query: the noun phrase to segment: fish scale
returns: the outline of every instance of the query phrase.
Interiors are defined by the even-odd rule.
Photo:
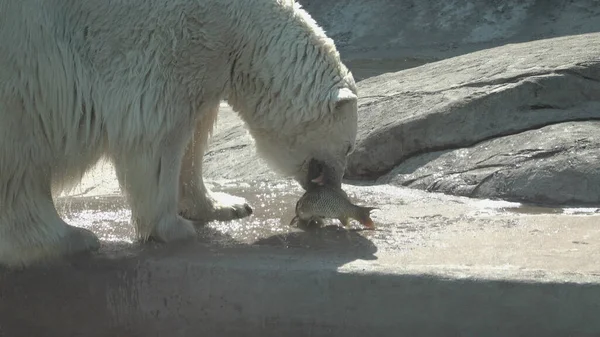
[[[352,204],[348,199],[347,195],[342,189],[336,190],[322,186],[306,192],[298,201],[296,205],[296,216],[292,222],[295,220],[305,221],[318,220],[325,218],[331,218],[338,219],[344,226],[348,226],[350,218],[355,219],[368,228],[373,229],[374,225],[369,213],[375,207],[365,207]]]

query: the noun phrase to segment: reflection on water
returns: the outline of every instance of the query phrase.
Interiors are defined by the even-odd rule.
[[[566,207],[568,208],[558,207],[550,207],[527,205],[522,205],[518,207],[505,208],[506,211],[521,214],[527,214],[531,215],[542,214],[555,214],[578,215],[589,215],[594,214],[600,212],[598,208],[580,207],[582,208],[574,208]]]
[[[524,206],[517,203],[489,200],[482,200],[448,196],[405,188],[384,185],[376,186],[343,185],[354,203],[379,207],[371,214],[377,226],[375,231],[365,230],[355,221],[347,228],[342,228],[336,219],[328,219],[323,228],[300,229],[290,225],[296,202],[303,192],[293,181],[262,182],[240,182],[226,181],[212,184],[212,189],[245,198],[255,210],[251,217],[230,221],[215,221],[198,227],[199,242],[215,247],[240,245],[269,246],[283,248],[307,248],[340,252],[348,251],[365,259],[371,258],[375,251],[382,250],[402,251],[431,244],[436,236],[448,231],[452,232],[456,226],[470,226],[474,228],[518,226],[520,217],[552,214],[562,216],[570,214],[594,214],[598,209],[567,209]],[[126,249],[136,242],[132,226],[129,220],[130,212],[122,196],[83,196],[60,198],[57,203],[59,211],[70,224],[90,229],[98,235],[104,243],[112,245],[111,250]]]
[[[95,196],[93,197],[76,197],[62,198],[57,204],[57,208],[67,223],[92,230],[95,233],[99,236],[101,240],[111,242],[126,242],[130,243],[134,241],[133,228],[130,223],[130,219],[131,213],[127,206],[123,197],[119,196]]]
[[[374,213],[373,219],[380,224],[377,231],[363,231],[361,226],[354,220],[348,228],[341,227],[337,219],[326,220],[323,228],[301,229],[290,225],[294,212],[296,202],[303,192],[295,182],[289,181],[265,182],[240,182],[222,181],[211,186],[213,190],[245,198],[254,209],[252,216],[242,219],[227,221],[214,221],[198,227],[198,241],[213,247],[226,247],[238,245],[268,246],[286,249],[293,248],[334,251],[336,254],[351,255],[356,258],[373,259],[378,244],[399,247],[411,242],[416,233],[405,226],[390,226],[390,220],[378,219]],[[81,196],[60,198],[57,202],[58,209],[68,223],[90,229],[98,235],[110,252],[116,252],[129,249],[136,240],[129,218],[131,213],[122,196]],[[353,201],[362,204],[372,204],[393,203],[397,205],[403,204],[398,195],[382,191],[380,199],[376,194],[357,191],[353,186],[347,186],[346,188]],[[411,233],[407,237],[402,232]]]
[[[288,225],[294,215],[294,206],[302,192],[296,184],[290,181],[266,182],[213,182],[213,190],[227,193],[246,198],[254,210],[254,214],[248,218],[226,222],[212,222],[199,229],[200,235],[210,236],[217,232],[223,234],[224,242],[234,241],[249,244],[271,237],[301,232],[301,230]],[[135,239],[130,221],[130,212],[122,197],[110,195],[85,196],[85,191],[81,196],[62,197],[57,204],[60,212],[68,223],[87,228],[97,233],[100,238],[107,242],[133,242]],[[431,61],[419,59],[358,59],[345,61],[346,65],[351,69],[357,81],[387,72],[393,72],[421,65]],[[396,203],[401,206],[402,201],[388,191],[378,195],[360,194],[361,198],[350,189],[349,194],[356,201],[368,205]],[[347,232],[338,227],[338,220],[330,220],[325,223],[333,227],[326,229],[331,237]],[[93,190],[94,186],[106,184],[106,176],[101,174],[86,188]],[[359,234],[365,237],[375,236],[367,231]],[[97,179],[104,179],[101,184]],[[354,221],[353,226],[359,226]]]
[[[251,183],[228,183],[214,184],[213,189],[222,192],[245,198],[253,208],[253,215],[246,218],[229,221],[214,221],[199,227],[198,231],[201,241],[208,241],[213,244],[254,244],[291,247],[290,246],[304,247],[313,246],[335,241],[339,243],[340,239],[359,236],[359,234],[348,234],[353,228],[345,229],[338,226],[337,220],[326,221],[327,228],[320,229],[314,228],[308,231],[322,234],[320,240],[315,240],[316,236],[299,236],[306,231],[289,225],[294,215],[295,203],[303,192],[296,184],[290,181],[272,183],[261,182]],[[131,243],[135,241],[135,235],[130,220],[131,213],[123,196],[81,196],[60,198],[57,204],[57,208],[66,221],[71,224],[93,230],[104,242],[122,242]],[[354,226],[361,226],[354,222]]]

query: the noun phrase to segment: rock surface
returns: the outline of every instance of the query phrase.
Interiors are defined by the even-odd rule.
[[[432,151],[470,146],[483,140],[513,134],[559,122],[600,118],[600,34],[592,34],[545,40],[504,46],[456,57],[395,73],[381,75],[360,82],[360,122],[357,150],[351,155],[347,174],[349,178],[378,177],[411,156]]]
[[[65,336],[107,337],[124,336],[263,336],[382,336],[487,336],[599,337],[600,333],[600,269],[597,262],[600,258],[600,215],[591,210],[574,216],[572,210],[523,207],[516,203],[472,199],[391,186],[343,186],[361,204],[377,205],[380,209],[373,212],[376,231],[361,231],[356,221],[345,231],[335,219],[322,229],[303,231],[288,225],[301,192],[297,186],[278,181],[250,186],[239,181],[219,190],[245,197],[257,208],[251,217],[227,222],[213,222],[199,229],[197,242],[168,245],[136,243],[129,209],[122,195],[60,198],[56,204],[67,222],[92,230],[103,239],[100,252],[22,271],[0,270],[0,337]]]
[[[598,204],[600,193],[600,121],[594,122],[569,122],[556,124],[506,137],[501,137],[482,142],[472,147],[443,151],[433,152],[413,157],[404,162],[387,175],[377,180],[378,183],[388,183],[456,195],[483,198],[501,198],[507,200],[565,204]]]
[[[56,199],[59,211],[70,224],[90,229],[102,238],[102,249],[94,255],[65,261],[53,267],[11,272],[0,270],[0,336],[137,336],[173,335],[349,336],[423,336],[446,335],[483,336],[599,336],[600,290],[598,209],[532,207],[511,202],[483,200],[424,192],[419,188],[469,196],[564,202],[593,202],[598,193],[599,121],[584,121],[598,117],[598,35],[503,47],[361,82],[361,145],[380,162],[393,155],[386,173],[375,186],[343,186],[358,203],[379,206],[374,215],[377,231],[343,230],[334,226],[304,232],[289,226],[294,203],[302,192],[297,185],[282,181],[254,154],[253,142],[240,121],[225,104],[205,162],[206,178],[238,178],[242,181],[209,182],[213,189],[244,197],[256,208],[251,217],[227,222],[213,222],[199,229],[198,242],[187,245],[140,245],[134,242],[130,214],[110,164],[98,165],[71,196]],[[438,2],[391,0],[300,0],[330,22],[328,29],[346,51],[374,53],[375,57],[430,54],[438,57],[513,39],[521,40],[599,30],[597,1],[524,0],[492,1],[454,0]],[[383,61],[378,64],[367,62],[367,76],[396,69],[420,60]],[[370,163],[356,160],[348,167],[356,172]],[[385,172],[374,166],[374,178]],[[372,141],[388,139],[375,148]],[[419,189],[391,186],[387,184],[407,185]]]
[[[497,171],[492,180],[479,169],[483,158],[495,156],[496,165],[510,166],[521,160],[511,157],[507,143],[522,144],[533,134],[511,135],[553,124],[568,121],[600,119],[600,47],[600,33],[566,37],[505,46],[465,55],[392,74],[386,74],[360,82],[360,133],[356,151],[350,157],[347,178],[375,178],[401,164],[395,172],[411,172],[416,162],[427,163],[435,154],[421,157],[402,165],[408,158],[425,153],[471,146],[482,141],[498,137],[506,137],[503,141],[484,143],[485,151],[474,149],[481,156],[445,161],[433,161],[418,174],[432,175],[426,180],[403,175],[397,179],[389,176],[379,181],[393,181],[413,186],[463,195],[510,198],[534,202],[599,202],[600,194],[598,188],[575,188],[583,184],[598,185],[598,176],[593,157],[586,158],[590,153],[598,154],[598,144],[591,139],[578,165],[572,156],[556,152],[552,159],[535,159],[504,178],[518,179],[510,183],[499,184],[503,176]],[[523,152],[540,147],[554,151],[559,148],[577,148],[577,141],[600,132],[599,124],[590,122],[584,129],[556,137],[556,129],[541,129],[551,133],[539,137],[538,145],[530,141]],[[471,168],[480,171],[475,179]],[[464,172],[460,178],[456,177],[457,172]],[[496,172],[489,167],[486,172]],[[450,176],[442,179],[444,172]]]
[[[213,136],[210,140],[209,148],[205,154],[203,169],[207,178],[218,179],[236,179],[249,178],[253,180],[266,180],[273,179],[278,177],[266,164],[263,159],[257,156],[255,150],[254,141],[245,127],[244,123],[230,107],[226,104],[222,103]]]
[[[600,8],[596,0],[578,0],[574,1],[552,0],[516,0],[494,1],[457,0],[435,1],[394,0],[373,0],[366,2],[362,0],[299,0],[335,41],[344,56],[352,58],[383,58],[412,57],[430,59],[439,59],[509,43],[530,41],[538,39],[586,33],[597,32],[600,25]]]
[[[597,168],[600,126],[595,120],[600,120],[600,34],[596,33],[509,45],[460,56],[394,73],[385,74],[359,82],[359,132],[356,151],[350,157],[346,178],[387,182],[453,194],[549,203],[592,203],[600,201],[600,176]],[[244,178],[264,180],[277,178],[254,153],[253,141],[233,112],[223,110],[205,163],[208,178]],[[492,156],[495,167],[483,170],[481,160]],[[551,125],[571,121],[590,121],[581,123],[544,128]],[[460,156],[469,152],[471,159]],[[473,149],[457,150],[472,145]],[[528,158],[519,156],[529,152]]]

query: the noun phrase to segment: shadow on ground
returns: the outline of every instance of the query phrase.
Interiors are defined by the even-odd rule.
[[[0,336],[224,336],[475,336],[596,336],[600,334],[600,321],[593,319],[600,314],[600,272],[595,264],[600,233],[595,215],[569,216],[562,214],[524,214],[502,211],[515,204],[448,196],[386,186],[344,186],[355,202],[382,207],[374,215],[377,231],[362,231],[355,227],[343,230],[332,222],[324,228],[302,230],[289,226],[295,202],[302,192],[286,182],[246,184],[237,182],[214,189],[247,198],[255,210],[253,217],[229,222],[213,222],[201,227],[197,241],[184,244],[138,244],[133,237],[128,211],[120,196],[84,197],[59,199],[59,210],[71,224],[93,229],[102,239],[102,248],[99,252],[21,271],[0,271]]]
[[[158,256],[150,253],[144,261],[137,259],[115,264],[100,260],[49,270],[37,270],[0,276],[0,336],[196,336],[200,335],[223,336],[259,335],[266,336],[486,336],[597,336],[600,332],[600,322],[596,319],[600,311],[600,288],[597,284],[547,283],[451,278],[436,275],[371,273],[367,270],[342,273],[316,268],[307,268],[301,261],[319,264],[329,260],[313,257],[298,257],[290,250],[273,265],[248,250],[231,255],[226,251],[218,253],[205,251],[201,262],[188,261],[180,254],[167,254],[161,249],[159,261],[151,261]]]

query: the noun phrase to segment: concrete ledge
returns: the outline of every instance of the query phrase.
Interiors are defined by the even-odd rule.
[[[273,247],[235,247],[216,250],[199,244],[175,248],[139,247],[131,257],[111,257],[106,252],[90,259],[81,257],[51,268],[37,268],[23,272],[3,272],[0,277],[0,336],[336,336],[598,336],[600,332],[600,283],[580,280],[577,275],[550,275],[532,272],[530,280],[511,280],[505,269],[502,280],[474,276],[471,268],[441,269],[428,275],[413,266],[412,270],[380,265],[375,261],[364,261],[344,268],[349,258],[332,251],[315,253],[304,249],[285,249]]]
[[[470,199],[389,186],[343,186],[357,202],[381,207],[372,215],[378,227],[376,231],[343,230],[334,225],[306,232],[288,226],[299,191],[292,183],[280,182],[236,184],[213,186],[218,190],[246,197],[255,208],[253,216],[243,220],[210,224],[200,229],[198,241],[184,245],[140,245],[133,242],[128,211],[121,196],[102,194],[59,199],[59,209],[68,222],[94,230],[104,242],[100,252],[21,271],[0,270],[0,337],[62,336],[363,336],[600,336],[600,216],[595,209],[568,209],[532,207],[498,201]]]

